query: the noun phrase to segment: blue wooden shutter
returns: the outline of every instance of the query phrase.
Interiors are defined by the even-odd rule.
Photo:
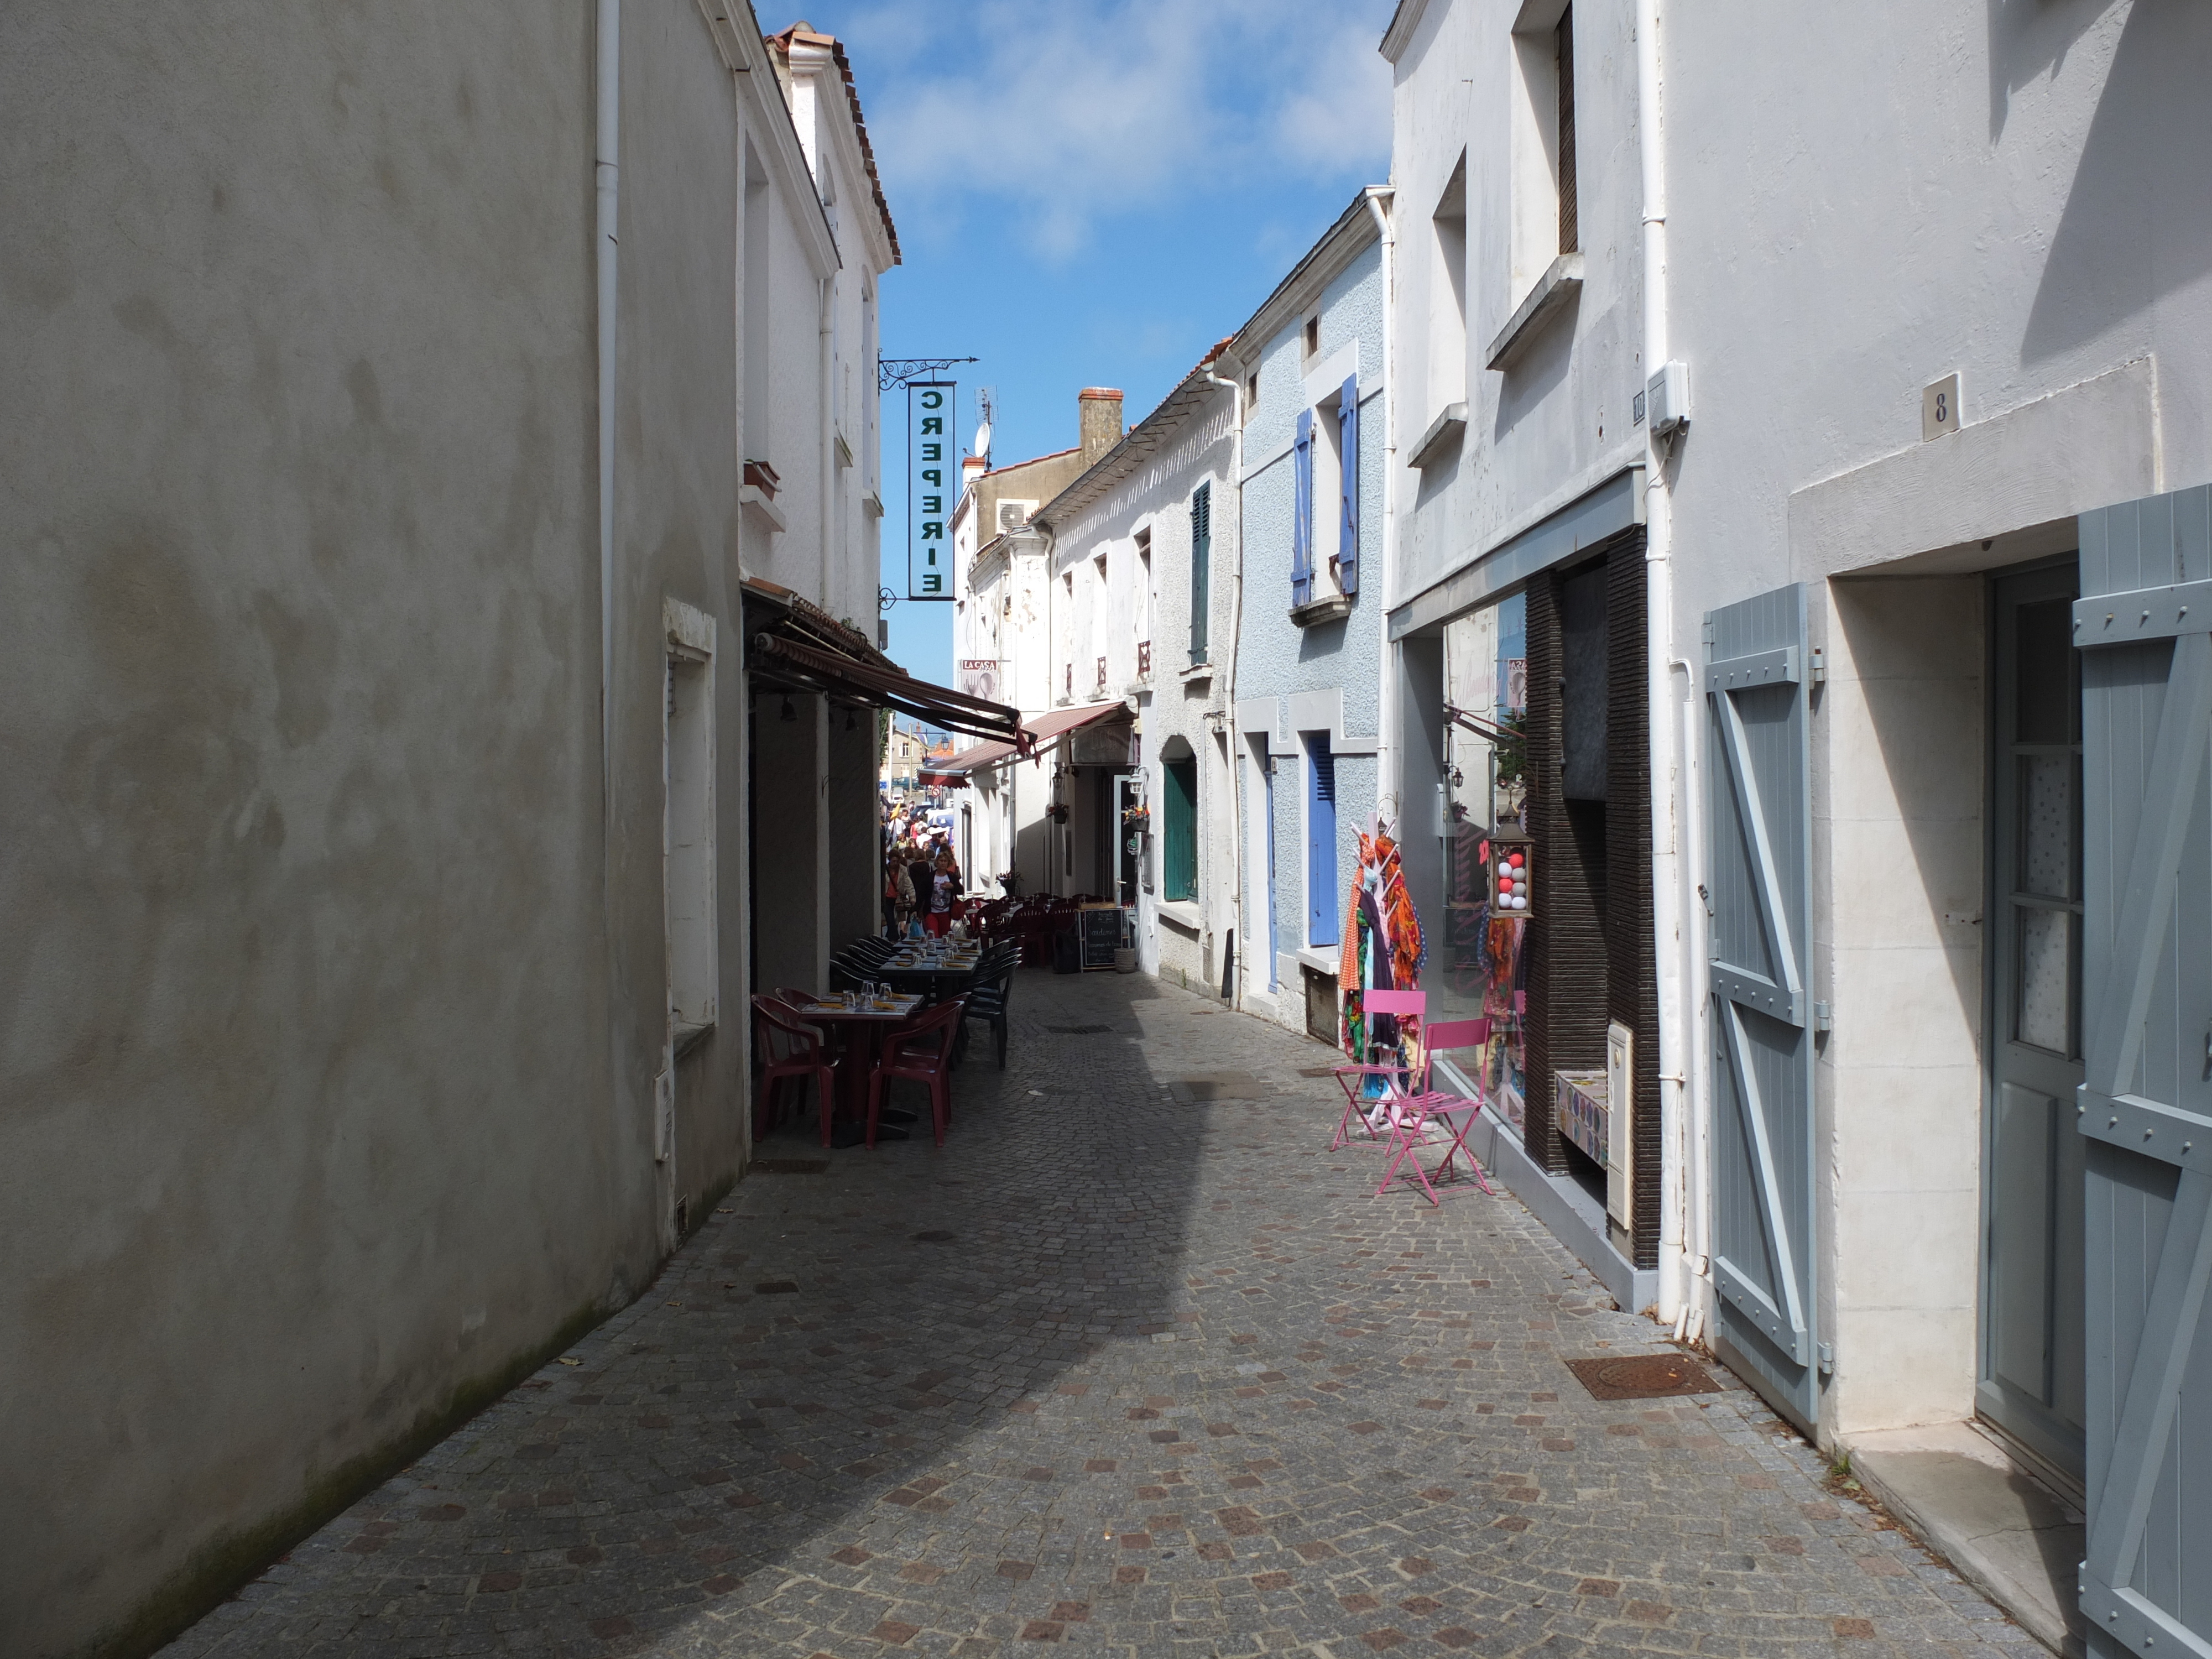
[[[1348,597],[1358,592],[1359,464],[1359,429],[1358,381],[1356,374],[1346,380],[1340,391],[1338,414],[1340,442],[1339,549],[1337,557],[1340,590]]]
[[[1807,638],[1802,588],[1794,585],[1708,613],[1705,666],[1713,1115],[1711,1149],[1716,1211],[1712,1270],[1718,1297],[1717,1333],[1723,1358],[1788,1417],[1811,1431],[1819,1409],[1815,1357],[1814,1039],[1811,1004],[1809,740],[1802,674]]]
[[[1194,667],[1207,662],[1210,569],[1210,483],[1199,485],[1190,505],[1191,567],[1190,663]]]
[[[2206,779],[2212,710],[2212,486],[2080,515],[2080,590],[2072,632],[2082,655],[2083,876],[2082,1028],[2085,1080],[2079,1089],[2077,1128],[2089,1139],[2085,1163],[2087,1533],[2080,1594],[2094,1654],[2212,1653],[2212,1364],[2208,1364],[2207,1286],[2212,1277],[2212,1103],[2206,1084],[2212,988],[2204,920],[2212,905],[2212,813]]]
[[[1308,945],[1315,946],[1334,945],[1340,942],[1338,897],[1336,796],[1334,761],[1326,734],[1308,738],[1307,870]]]
[[[1313,599],[1313,475],[1312,459],[1313,424],[1311,410],[1303,410],[1297,415],[1293,453],[1293,538],[1291,554],[1292,605],[1304,605]]]

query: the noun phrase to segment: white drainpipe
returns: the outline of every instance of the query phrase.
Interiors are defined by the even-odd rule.
[[[1398,793],[1400,712],[1390,663],[1387,606],[1394,571],[1397,477],[1395,421],[1390,417],[1397,391],[1395,381],[1395,239],[1390,209],[1384,207],[1386,198],[1395,205],[1395,189],[1372,186],[1364,191],[1365,203],[1380,234],[1385,294],[1382,349],[1384,459],[1379,588],[1376,606],[1379,685],[1376,811],[1380,817],[1385,799]],[[1388,823],[1392,833],[1402,839],[1404,805],[1401,799],[1399,814]]]
[[[1689,1088],[1695,908],[1687,903],[1686,873],[1696,866],[1694,794],[1689,773],[1686,708],[1694,708],[1694,675],[1678,690],[1674,670],[1691,667],[1674,655],[1671,556],[1671,497],[1666,473],[1673,441],[1651,436],[1647,424],[1646,502],[1648,726],[1654,806],[1665,815],[1654,826],[1653,874],[1663,1160],[1658,1314],[1681,1331],[1695,1316],[1688,1266],[1703,1261],[1703,1127],[1688,1121],[1703,1093]],[[1658,0],[1638,0],[1636,24],[1642,212],[1644,364],[1647,374],[1668,360],[1667,234]]]
[[[602,745],[605,857],[611,870],[614,841],[613,726],[612,696],[616,549],[616,478],[618,210],[619,58],[621,0],[597,0],[597,127],[595,175],[597,207],[597,349],[599,438],[599,573],[602,646]]]
[[[1236,680],[1243,594],[1243,550],[1242,533],[1243,432],[1243,381],[1223,379],[1208,368],[1203,372],[1208,383],[1228,389],[1232,392],[1232,459],[1229,482],[1233,489],[1237,555],[1234,563],[1231,624],[1224,678],[1231,799],[1237,799],[1242,772],[1241,738],[1236,716]],[[1232,997],[1235,1006],[1243,1006],[1243,988],[1250,940],[1243,922],[1244,864],[1244,834],[1243,813],[1231,813],[1232,935],[1238,954]]]

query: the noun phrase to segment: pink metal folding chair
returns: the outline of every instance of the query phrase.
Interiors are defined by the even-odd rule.
[[[1380,1015],[1390,1015],[1402,1022],[1409,1018],[1418,1024],[1425,1012],[1425,993],[1376,989],[1362,993],[1362,1013],[1370,1020],[1369,1062],[1339,1065],[1333,1071],[1347,1099],[1345,1110],[1329,1150],[1336,1151],[1352,1139],[1352,1127],[1356,1120],[1372,1140],[1380,1138],[1376,1126],[1366,1114],[1377,1107],[1386,1121],[1395,1121],[1395,1106],[1414,1093],[1427,1091],[1426,1066],[1422,1066],[1419,1089],[1413,1089],[1408,1066],[1399,1062],[1373,1063],[1372,1019]],[[1364,1096],[1361,1091],[1369,1078],[1381,1078],[1384,1091],[1379,1096]]]
[[[1376,1195],[1382,1196],[1395,1179],[1405,1178],[1417,1182],[1433,1205],[1440,1204],[1431,1180],[1449,1180],[1454,1161],[1463,1156],[1485,1194],[1495,1195],[1480,1165],[1465,1139],[1480,1115],[1481,1101],[1425,1087],[1433,1072],[1434,1054],[1483,1044],[1488,1041],[1490,1021],[1486,1018],[1437,1023],[1422,1030],[1420,1061],[1425,1087],[1401,1103],[1390,1118],[1390,1160]],[[1443,1157],[1432,1173],[1424,1167],[1415,1148],[1428,1144],[1426,1128],[1432,1121],[1451,1133]]]

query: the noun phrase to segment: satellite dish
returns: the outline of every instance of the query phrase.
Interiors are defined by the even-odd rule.
[[[979,458],[988,459],[990,452],[991,424],[988,419],[980,424],[976,430],[973,442],[972,453]]]

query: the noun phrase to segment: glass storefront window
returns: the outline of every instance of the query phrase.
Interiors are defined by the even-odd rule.
[[[1445,782],[1449,823],[1444,847],[1443,910],[1432,935],[1431,966],[1425,981],[1431,1021],[1490,1017],[1492,1036],[1486,1049],[1438,1055],[1443,1064],[1462,1074],[1462,1087],[1479,1081],[1484,1094],[1518,1129],[1523,1097],[1520,958],[1525,923],[1494,912],[1489,858],[1497,838],[1518,838],[1525,789],[1522,750],[1518,740],[1526,710],[1526,604],[1518,594],[1498,605],[1453,621],[1444,629]]]

